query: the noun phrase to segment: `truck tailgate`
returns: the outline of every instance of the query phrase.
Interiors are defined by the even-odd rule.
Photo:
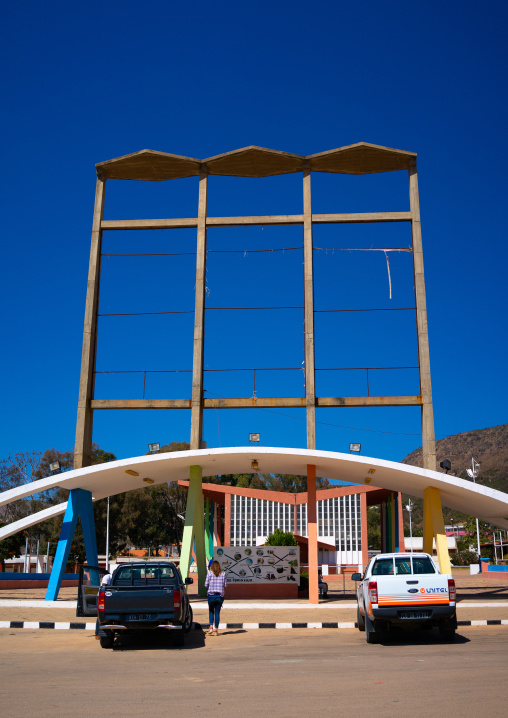
[[[404,606],[424,606],[449,605],[448,581],[438,574],[431,576],[420,577],[410,576],[406,577],[396,576],[389,576],[377,577],[378,603],[379,607]]]
[[[141,589],[138,587],[108,587],[105,593],[105,610],[106,614],[113,613],[133,613],[137,612],[148,613],[152,612],[169,611],[173,610],[173,588],[147,588]]]

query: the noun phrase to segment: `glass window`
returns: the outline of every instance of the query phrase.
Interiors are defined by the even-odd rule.
[[[433,565],[428,557],[413,557],[413,574],[434,574],[435,570]]]
[[[393,559],[384,558],[386,559],[378,559],[375,564],[373,568],[372,575],[393,575],[394,571],[394,566]]]
[[[411,567],[410,558],[408,557],[406,558],[395,558],[395,570],[396,574],[411,574]]]

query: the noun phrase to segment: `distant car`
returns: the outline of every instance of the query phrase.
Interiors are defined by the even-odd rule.
[[[380,554],[371,559],[362,577],[360,573],[352,573],[352,580],[360,582],[357,591],[357,620],[359,631],[365,631],[367,643],[375,643],[381,634],[393,627],[411,628],[438,627],[443,640],[450,641],[454,639],[457,624],[456,611],[456,590],[454,580],[450,574],[441,574],[430,556],[424,553],[402,554]]]
[[[320,597],[327,598],[328,590],[328,583],[324,582],[321,576],[319,576],[319,581],[318,585]]]

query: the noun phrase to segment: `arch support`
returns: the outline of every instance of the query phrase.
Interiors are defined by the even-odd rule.
[[[438,560],[441,573],[451,573],[451,566],[448,549],[443,517],[440,493],[439,489],[432,487],[427,487],[424,491],[424,526],[423,551],[432,555],[433,551],[433,539],[435,539]]]
[[[45,600],[53,601],[57,599],[63,577],[78,519],[80,516],[85,546],[87,564],[94,566],[98,566],[98,556],[93,513],[92,496],[91,492],[81,489],[73,489],[70,493],[55,556],[54,563],[47,589]]]
[[[206,576],[206,560],[204,526],[204,505],[202,487],[202,469],[199,465],[190,466],[190,474],[185,521],[182,543],[182,550],[180,562],[180,570],[184,579],[188,577],[193,546],[195,545],[195,550],[198,575],[198,588],[200,596],[206,596],[206,590],[204,585]]]

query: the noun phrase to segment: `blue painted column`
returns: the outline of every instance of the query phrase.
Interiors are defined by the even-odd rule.
[[[85,546],[87,565],[98,566],[98,557],[93,512],[92,497],[91,492],[81,489],[73,489],[70,493],[59,539],[45,600],[56,600],[60,589],[77,523],[78,517],[81,517],[81,522]]]

